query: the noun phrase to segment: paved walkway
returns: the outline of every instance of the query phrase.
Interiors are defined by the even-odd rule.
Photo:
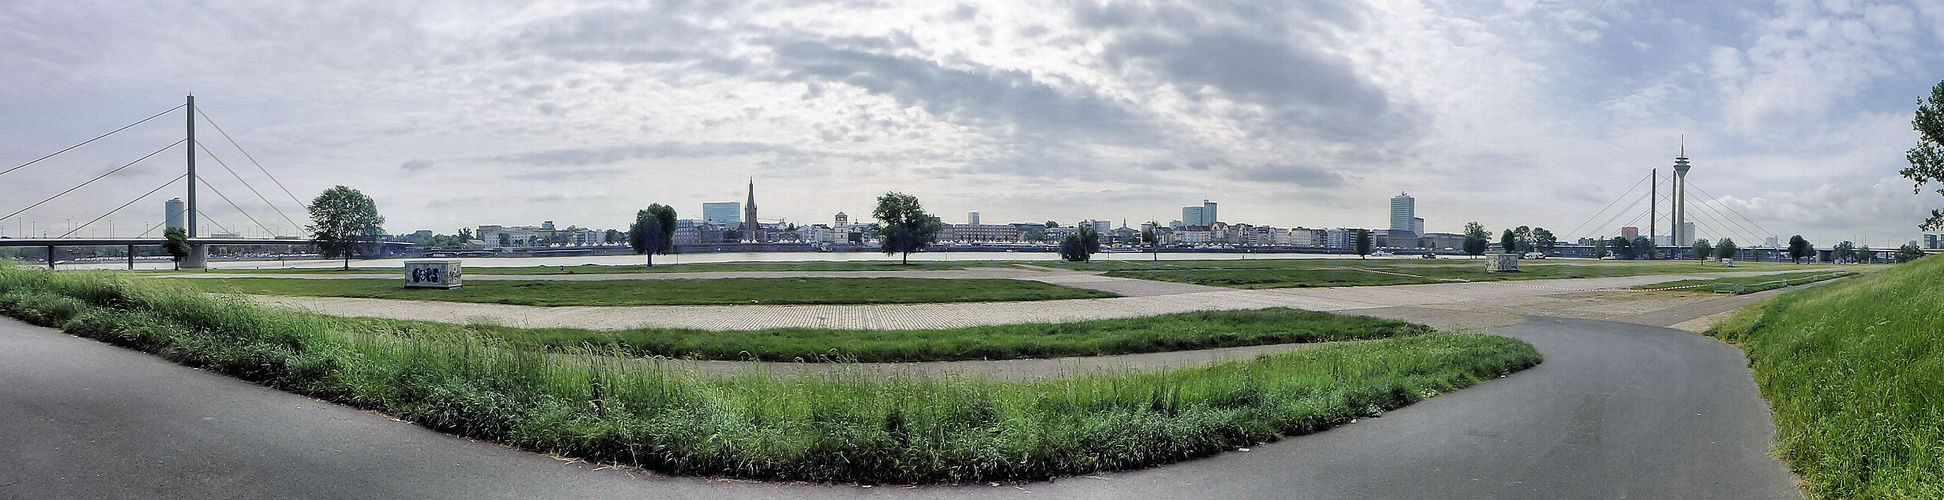
[[[1076,274],[1051,277],[1103,286],[1148,287],[1154,294],[1101,299],[1079,299],[1021,302],[873,305],[559,307],[345,298],[256,297],[261,303],[308,310],[328,315],[433,321],[460,324],[484,322],[524,328],[561,327],[601,330],[659,327],[685,328],[718,331],[742,331],[774,328],[901,329],[937,329],[1021,323],[1061,323],[1213,310],[1239,310],[1278,307],[1335,312],[1407,306],[1474,309],[1505,301],[1589,291],[1612,290],[1698,276],[1674,275],[1356,287],[1247,290],[1206,287],[1186,288],[1155,282]]]

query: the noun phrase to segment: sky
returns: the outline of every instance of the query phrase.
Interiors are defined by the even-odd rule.
[[[204,218],[242,234],[293,233],[306,220],[299,204],[338,184],[372,195],[393,233],[499,224],[622,228],[652,202],[698,219],[703,201],[742,201],[753,178],[761,217],[827,225],[839,211],[864,220],[884,192],[908,193],[949,224],[976,210],[985,222],[1176,221],[1181,207],[1216,200],[1222,221],[1284,227],[1388,227],[1389,197],[1408,191],[1430,232],[1456,232],[1473,220],[1493,231],[1520,225],[1546,227],[1565,239],[1615,233],[1630,222],[1646,231],[1645,202],[1618,218],[1608,217],[1641,197],[1653,168],[1665,179],[1683,147],[1693,163],[1689,208],[1706,238],[1801,234],[1825,248],[1843,239],[1885,248],[1920,238],[1917,226],[1944,198],[1897,175],[1918,137],[1909,124],[1918,100],[1944,79],[1944,2],[1477,1],[859,1],[679,0],[656,2],[184,2],[0,1],[0,169],[8,169],[177,106],[191,93],[216,128],[198,124],[198,176],[230,201],[199,191]],[[112,218],[119,236],[161,221],[162,200],[181,196],[184,152],[180,145],[5,221],[0,236],[75,226],[136,200]],[[0,177],[0,215],[18,210],[183,139],[185,117],[178,111]]]

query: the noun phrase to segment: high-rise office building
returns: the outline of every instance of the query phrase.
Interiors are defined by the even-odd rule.
[[[1414,199],[1406,193],[1401,194],[1391,198],[1389,234],[1394,237],[1402,233],[1410,233],[1410,238],[1414,238],[1418,234],[1418,230],[1416,221]]]
[[[1413,228],[1413,232],[1417,235],[1421,237],[1425,235],[1424,218],[1418,217],[1414,219]]]
[[[187,228],[184,224],[186,209],[184,202],[181,198],[174,198],[165,202],[165,227],[176,228]]]
[[[1210,226],[1219,220],[1217,213],[1217,203],[1205,199],[1200,206],[1183,207],[1183,224],[1190,226]]]
[[[1621,227],[1621,236],[1630,241],[1637,239],[1639,236],[1638,228],[1633,226]]]
[[[973,225],[980,225],[980,213],[975,211],[976,212],[968,212],[968,224]]]
[[[709,222],[734,226],[742,221],[742,204],[738,202],[704,202],[703,207],[703,220]]]

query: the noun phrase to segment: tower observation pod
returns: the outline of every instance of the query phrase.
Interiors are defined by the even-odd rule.
[[[1691,246],[1694,242],[1695,236],[1687,223],[1685,211],[1685,177],[1691,167],[1689,160],[1685,155],[1684,139],[1683,138],[1680,154],[1677,158],[1673,167],[1675,174],[1673,190],[1673,227],[1675,234],[1675,244],[1682,247]]]

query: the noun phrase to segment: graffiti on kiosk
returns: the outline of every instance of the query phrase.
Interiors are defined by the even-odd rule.
[[[442,275],[443,269],[435,267],[412,269],[410,273],[412,283],[443,283]]]

